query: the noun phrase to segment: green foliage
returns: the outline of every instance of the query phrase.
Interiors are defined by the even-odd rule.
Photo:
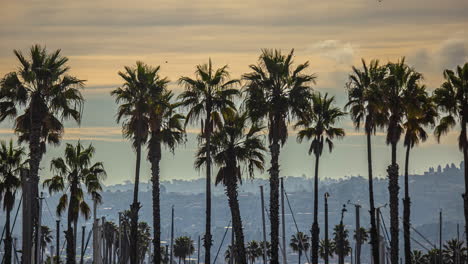
[[[14,205],[16,193],[21,187],[21,181],[20,174],[21,170],[25,168],[25,165],[23,160],[25,155],[23,148],[19,147],[14,147],[11,139],[8,144],[4,141],[0,141],[0,203],[4,202],[3,203],[3,210],[7,211],[11,211]]]
[[[181,236],[176,238],[174,244],[174,256],[185,260],[189,256],[194,253],[195,250],[193,242],[190,237],[185,236]]]
[[[309,238],[307,235],[302,232],[297,232],[297,233],[291,236],[290,244],[289,245],[294,252],[298,252],[300,254],[307,251],[309,248],[310,247]]]

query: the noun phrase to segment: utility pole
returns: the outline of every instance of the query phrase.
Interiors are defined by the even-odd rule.
[[[284,196],[284,188],[283,177],[280,178],[281,186],[281,202],[282,208],[281,206],[282,214],[282,239],[283,245],[282,249],[283,257],[283,264],[287,264],[286,249],[286,242],[285,223],[285,215]]]
[[[267,257],[266,238],[266,233],[265,218],[264,201],[264,197],[263,186],[260,186],[261,202],[262,217],[263,235],[263,242],[262,246],[263,250],[263,258],[264,264],[268,263],[267,262]]]
[[[121,264],[122,264],[122,232],[122,212],[120,212],[118,213],[119,221],[119,239],[118,237],[119,244],[118,258],[119,257],[118,263]]]
[[[439,218],[439,263],[443,263],[442,260],[442,209],[440,209]]]
[[[171,217],[171,235],[170,246],[171,250],[170,259],[170,264],[174,263],[173,262],[173,248],[174,232],[174,205],[172,206]]]
[[[56,264],[59,264],[60,262],[60,220],[56,220]]]
[[[325,207],[325,256],[324,260],[325,264],[329,264],[329,247],[328,228],[328,199],[330,196],[328,192],[325,192],[324,197]]]
[[[200,244],[201,242],[200,238],[200,234],[198,237],[198,242],[197,257],[197,264],[201,263],[200,262]]]
[[[344,264],[344,227],[343,223],[344,213],[347,211],[346,206],[344,203],[343,206],[341,213],[340,228],[340,236],[339,243],[338,247],[340,252],[339,253],[339,264]]]
[[[234,241],[234,232],[232,224],[230,227],[231,229],[231,244],[230,253],[229,264],[233,264],[235,263],[234,252],[234,246],[235,248]]]
[[[41,234],[42,216],[42,202],[44,198],[43,196],[43,192],[41,192],[40,195],[40,197],[38,197],[38,215],[36,231],[36,239],[35,244],[36,242],[35,249],[35,257],[36,263],[41,263],[41,257],[40,259],[41,253],[41,242],[40,244],[42,233]]]
[[[100,264],[99,239],[99,221],[97,217],[97,201],[93,199],[93,219],[94,217],[93,226],[93,264]]]
[[[80,264],[83,264],[84,262],[85,244],[85,231],[86,227],[84,224],[82,227],[82,238],[81,249],[81,253]]]
[[[347,203],[355,206],[355,215],[356,219],[355,221],[356,227],[355,231],[356,237],[355,251],[356,250],[355,256],[356,260],[355,263],[357,264],[361,264],[360,258],[361,252],[361,239],[360,220],[360,211],[361,205],[349,202],[351,201],[349,199]]]

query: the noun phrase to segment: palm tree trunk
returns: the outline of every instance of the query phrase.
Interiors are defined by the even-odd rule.
[[[41,125],[42,121],[39,113],[42,112],[34,107],[38,98],[33,97],[31,101],[30,122],[31,129],[29,139],[29,172],[26,177],[30,188],[29,192],[24,193],[23,213],[25,213],[23,218],[25,222],[23,225],[23,246],[22,263],[26,264],[30,264],[32,260],[33,230],[37,233],[37,221],[39,212],[38,209],[38,193],[39,177],[38,173],[40,164],[42,157],[42,150],[40,144]]]
[[[391,144],[392,163],[387,169],[389,180],[389,187],[390,221],[390,227],[391,239],[390,244],[391,264],[399,264],[399,221],[398,217],[399,211],[399,201],[398,196],[399,192],[398,177],[398,164],[396,163],[396,159],[397,141],[393,140]]]
[[[150,156],[152,176],[152,188],[153,210],[153,230],[154,234],[153,243],[154,252],[153,261],[154,264],[161,264],[161,252],[160,237],[161,233],[160,224],[160,171],[161,149],[161,143],[158,139],[156,142],[152,144],[150,151],[151,152]],[[152,138],[157,138],[157,135],[152,135]]]
[[[270,146],[271,160],[271,167],[269,171],[270,175],[270,209],[271,239],[271,257],[270,264],[279,264],[279,257],[278,253],[279,243],[279,164],[280,146],[279,142],[278,135],[274,135],[272,142]]]
[[[211,226],[211,130],[212,126],[211,121],[211,108],[209,105],[206,112],[207,114],[205,124],[205,132],[207,147],[207,151],[206,155],[207,159],[206,166],[206,222],[204,239],[205,257],[205,263],[211,263],[211,247],[212,243]]]
[[[136,152],[137,157],[136,158],[135,178],[133,198],[133,202],[130,209],[131,211],[131,223],[130,259],[130,264],[138,264],[138,214],[140,207],[140,205],[138,201],[139,189],[140,166],[141,160],[141,146],[142,144],[141,139],[140,124],[138,124],[136,136],[137,149]]]
[[[12,241],[11,232],[10,221],[11,209],[9,208],[7,208],[6,213],[6,221],[5,225],[6,233],[6,237],[4,243],[5,254],[4,257],[5,264],[11,264],[12,262]]]
[[[76,246],[78,245],[77,242],[77,221],[76,219],[73,223],[73,233],[74,231],[73,235],[74,241],[73,245],[75,246],[74,249],[74,256],[76,256]]]
[[[369,197],[370,211],[369,209],[370,217],[370,221],[371,225],[370,234],[373,260],[373,264],[379,264],[380,259],[379,254],[379,241],[377,229],[379,228],[376,224],[376,217],[375,213],[376,213],[374,200],[373,183],[372,160],[371,134],[370,132],[366,133],[367,139],[368,168]]]
[[[312,234],[311,248],[312,252],[312,263],[318,263],[319,255],[318,257],[319,241],[319,231],[320,233],[318,222],[318,180],[319,160],[320,156],[317,152],[316,155],[315,166],[314,187],[314,219],[311,230]]]
[[[462,140],[462,145],[464,160],[464,168],[465,188],[465,192],[462,196],[464,203],[465,228],[466,241],[468,241],[468,152],[467,133],[467,129],[466,125],[468,112],[465,106],[463,113],[462,111],[462,115],[461,130],[460,137]]]
[[[72,211],[73,210],[69,209],[67,224],[67,231],[65,231],[65,237],[67,245],[66,248],[67,255],[66,262],[68,264],[74,264],[76,263],[75,256],[75,250],[73,234],[72,219]]]
[[[226,177],[226,191],[228,198],[232,219],[233,228],[235,235],[235,246],[234,250],[236,250],[236,254],[232,254],[237,257],[238,264],[247,264],[247,260],[246,255],[244,243],[244,236],[242,228],[242,221],[240,213],[238,198],[237,186],[235,174],[234,175]]]
[[[298,256],[298,264],[301,264],[301,259],[302,251],[299,251]]]
[[[404,180],[405,190],[405,197],[403,200],[403,218],[404,240],[405,262],[405,264],[412,264],[411,257],[411,252],[410,229],[410,203],[411,205],[409,194],[409,177],[408,173],[409,163],[410,150],[410,146],[408,145],[406,150],[405,167],[405,176]]]

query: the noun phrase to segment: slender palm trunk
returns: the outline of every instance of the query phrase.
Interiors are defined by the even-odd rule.
[[[11,209],[9,208],[7,208],[6,213],[6,221],[5,225],[6,233],[6,237],[4,243],[4,250],[5,248],[4,258],[5,264],[11,264],[12,262],[12,241],[11,232],[10,221]]]
[[[405,176],[404,180],[405,190],[405,196],[403,200],[403,222],[404,240],[405,262],[407,264],[412,264],[411,256],[411,252],[410,229],[410,207],[411,203],[409,195],[409,177],[408,173],[409,163],[410,150],[410,146],[408,145],[406,150],[405,167]]]
[[[466,106],[463,112],[462,111],[462,115],[461,130],[460,137],[462,140],[462,146],[464,161],[464,168],[465,188],[465,192],[462,196],[464,203],[465,228],[466,241],[468,241],[468,154],[467,133],[467,129],[466,124],[467,120],[468,110],[465,110],[467,108]]]
[[[31,130],[29,140],[29,172],[26,178],[29,191],[27,192],[23,192],[24,196],[23,211],[23,228],[22,251],[22,263],[27,264],[32,263],[33,243],[33,232],[37,232],[37,221],[39,212],[38,209],[38,195],[39,175],[38,175],[40,163],[42,158],[42,150],[40,145],[41,125],[42,121],[39,113],[42,109],[37,110],[34,106],[38,103],[35,103],[38,99],[34,96],[31,103],[30,122]]]
[[[320,156],[317,152],[316,155],[315,166],[314,187],[314,218],[311,231],[312,233],[311,249],[312,251],[311,256],[312,254],[312,263],[316,264],[318,261],[319,255],[318,257],[319,241],[319,233],[320,231],[318,223],[318,182],[319,160]]]
[[[367,138],[368,170],[369,197],[370,211],[369,209],[370,217],[370,221],[371,225],[370,234],[371,244],[372,248],[373,264],[379,264],[380,259],[379,254],[379,241],[377,229],[380,228],[376,226],[375,204],[374,200],[373,183],[372,160],[371,132],[366,133]]]
[[[136,139],[137,145],[136,155],[137,155],[136,159],[135,178],[133,198],[133,202],[130,209],[131,211],[131,223],[130,259],[130,264],[138,264],[138,214],[140,206],[138,199],[139,189],[140,165],[141,161],[141,147],[142,143],[141,140],[141,136],[140,125],[138,124]]]
[[[233,228],[235,236],[235,246],[234,250],[236,250],[236,254],[232,254],[238,258],[236,263],[241,264],[247,264],[247,260],[246,255],[244,243],[244,236],[242,228],[242,221],[239,207],[237,186],[235,174],[234,175],[226,177],[226,193],[228,197],[228,200],[231,213],[232,219]]]
[[[301,264],[301,261],[302,251],[299,251],[298,256],[298,264]]]
[[[271,235],[271,257],[270,264],[279,264],[279,257],[278,253],[279,243],[279,164],[280,146],[278,136],[274,134],[273,141],[270,146],[271,158],[271,167],[269,171],[270,175],[270,213]]]
[[[72,207],[76,204],[75,200],[76,194],[75,190],[76,186],[72,183],[71,188],[71,192],[69,205],[68,210],[67,225],[67,229],[65,232],[66,246],[66,250],[67,254],[66,261],[67,264],[75,264],[76,262],[75,247],[74,242],[73,217],[74,219],[73,210],[74,207]]]
[[[161,264],[161,248],[160,237],[161,233],[160,224],[160,171],[161,149],[161,143],[158,139],[156,142],[152,144],[150,151],[151,152],[150,156],[152,175],[152,182],[153,216],[153,230],[154,234],[153,243],[154,252],[153,261],[154,264]],[[153,134],[151,138],[157,138],[157,135]]]
[[[390,246],[391,264],[399,264],[399,221],[398,217],[399,211],[399,201],[398,196],[399,192],[398,177],[398,165],[396,162],[397,140],[392,140],[391,147],[392,161],[391,165],[387,169],[389,180],[389,187],[390,221],[390,229],[391,237]]]
[[[207,159],[206,166],[206,222],[204,239],[205,255],[205,263],[211,263],[211,247],[212,243],[211,226],[211,131],[212,127],[211,120],[211,106],[208,106],[206,112],[207,114],[205,124],[205,132],[207,147],[207,151],[206,155]]]

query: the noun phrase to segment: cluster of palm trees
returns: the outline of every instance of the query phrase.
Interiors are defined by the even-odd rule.
[[[141,263],[138,239],[139,185],[142,147],[147,147],[151,171],[153,202],[153,233],[154,263],[161,263],[160,224],[160,164],[163,145],[172,151],[185,140],[186,125],[200,124],[199,147],[195,159],[195,167],[206,171],[206,222],[204,238],[205,263],[211,263],[211,196],[212,170],[215,166],[217,171],[214,182],[225,186],[235,235],[235,254],[237,263],[248,263],[249,255],[245,246],[237,189],[244,175],[253,178],[255,170],[262,171],[266,168],[265,151],[271,158],[268,170],[270,183],[270,222],[271,264],[279,264],[279,205],[280,153],[292,128],[297,131],[297,141],[309,141],[309,154],[315,156],[313,221],[311,227],[311,263],[319,263],[320,231],[318,219],[318,186],[320,158],[325,146],[332,152],[335,140],[345,137],[345,130],[336,125],[348,112],[357,129],[363,127],[367,139],[370,216],[370,238],[374,263],[379,264],[379,254],[373,186],[372,155],[372,138],[379,129],[386,129],[387,144],[391,146],[391,162],[388,167],[391,241],[391,263],[396,264],[399,259],[399,166],[397,162],[397,146],[402,137],[406,150],[403,217],[405,263],[411,263],[410,228],[410,201],[408,177],[410,150],[428,138],[427,128],[434,128],[438,140],[458,123],[461,127],[459,144],[466,165],[468,161],[466,126],[468,118],[468,62],[454,71],[444,70],[445,82],[430,95],[423,83],[423,75],[407,64],[404,59],[382,65],[375,59],[368,65],[363,59],[361,68],[353,67],[346,86],[349,99],[344,111],[337,107],[334,97],[312,90],[318,76],[308,73],[309,63],[294,64],[294,49],[285,55],[279,50],[264,49],[258,60],[241,79],[231,79],[227,66],[214,68],[211,60],[206,64],[196,66],[195,77],[183,76],[176,82],[185,89],[177,98],[168,87],[169,79],[160,75],[160,66],[154,67],[140,61],[118,73],[124,83],[110,93],[118,105],[117,122],[122,124],[122,134],[131,141],[136,154],[134,196],[129,212],[130,232],[129,248],[130,264]],[[0,150],[1,166],[0,196],[4,199],[5,209],[9,218],[16,191],[21,187],[23,196],[23,263],[30,264],[33,233],[39,233],[38,222],[39,167],[48,143],[59,144],[64,132],[63,121],[70,119],[80,123],[83,100],[80,90],[86,82],[68,74],[67,58],[58,50],[51,53],[39,45],[33,45],[28,58],[19,51],[14,52],[20,64],[18,70],[5,75],[0,81],[0,121],[10,118],[14,118],[14,129],[19,141],[29,143],[28,161],[23,163],[24,149],[4,144]],[[75,145],[67,144],[63,158],[57,158],[51,161],[52,178],[43,182],[52,194],[59,191],[62,195],[56,213],[61,214],[68,208],[66,237],[67,245],[67,263],[75,263],[77,219],[81,215],[88,219],[91,211],[84,199],[84,188],[96,203],[100,202],[101,182],[106,175],[103,163],[91,161],[95,151],[91,144],[87,148],[79,142]],[[465,216],[468,223],[468,195],[463,194]],[[465,165],[465,187],[468,192],[468,169]],[[7,233],[5,247],[11,246],[11,234]]]

